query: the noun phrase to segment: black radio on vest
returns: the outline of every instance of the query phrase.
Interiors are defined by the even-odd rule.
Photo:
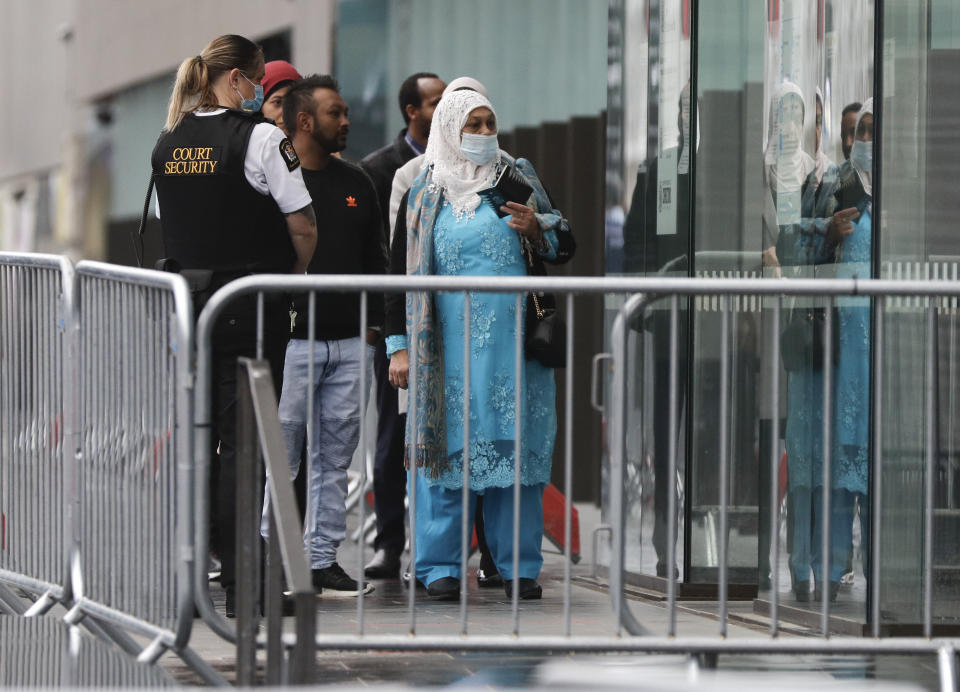
[[[152,167],[158,198],[161,203],[161,223],[166,256],[184,269],[204,269],[233,274],[274,272],[289,273],[296,260],[296,254],[288,232],[285,218],[274,199],[255,190],[245,178],[244,163],[250,135],[256,124],[265,120],[261,114],[227,110],[217,117],[206,117],[187,114],[176,129],[161,135],[152,153]]]

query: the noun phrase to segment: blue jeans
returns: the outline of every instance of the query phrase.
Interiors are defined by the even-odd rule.
[[[438,485],[427,485],[421,471],[417,473],[416,522],[416,577],[426,586],[443,577],[461,578],[461,528],[462,504],[461,489],[451,490]],[[499,572],[505,580],[513,579],[513,486],[503,488],[491,487],[484,489],[483,511],[486,539]],[[543,502],[544,484],[521,486],[520,538],[519,551],[519,577],[537,579],[542,568]],[[475,510],[477,493],[469,492],[468,530],[472,527]]]
[[[365,357],[368,387],[374,376],[373,365],[374,349],[358,337],[346,339],[314,342],[314,382],[309,382],[309,341],[292,338],[287,347],[279,414],[287,450],[291,478],[297,478],[306,436],[308,395],[313,397],[313,437],[307,489],[307,510],[305,514],[304,543],[313,569],[322,569],[336,563],[336,552],[346,533],[345,504],[348,484],[347,471],[359,441],[360,423],[360,359]],[[261,523],[261,535],[268,536],[269,496],[266,492]]]

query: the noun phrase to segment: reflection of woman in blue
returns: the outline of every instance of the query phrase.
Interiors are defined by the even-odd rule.
[[[822,582],[822,476],[823,376],[820,364],[812,361],[788,373],[786,430],[791,547],[790,558],[792,582],[797,601],[808,601],[810,597],[810,571],[812,566],[816,582]],[[796,267],[799,275],[810,277],[814,266],[833,262],[841,252],[837,248],[844,236],[856,230],[850,221],[858,215],[856,207],[839,210],[836,196],[841,170],[821,152],[822,106],[818,92],[816,120],[816,160],[794,156],[798,166],[810,160],[807,174],[799,191],[799,220],[783,219],[784,213],[795,206],[776,199],[777,194],[785,191],[775,183],[790,177],[789,172],[771,176],[769,170],[774,159],[781,165],[791,158],[766,156],[771,193],[764,216],[767,228],[778,225],[777,254],[783,265]],[[834,460],[831,537],[831,596],[835,598],[850,542],[850,530],[852,514],[852,484],[838,473],[841,466]],[[781,91],[779,110],[781,114],[797,110],[782,106],[785,100],[802,101],[799,90],[788,83]],[[839,379],[841,363],[849,364],[856,356],[843,346],[835,382]],[[849,331],[841,326],[841,337]],[[869,244],[865,251],[869,260]],[[843,326],[845,316],[839,315]]]
[[[855,497],[866,495],[870,364],[870,307],[869,298],[851,298],[837,299],[837,312],[839,328],[839,354],[836,365],[833,393],[834,403],[832,462],[833,491],[832,495],[831,532],[830,594],[832,600],[835,596],[852,541],[852,526]],[[845,233],[836,253],[836,275],[845,278],[870,276],[872,225],[872,142],[873,128],[872,99],[868,99],[859,112],[850,159],[850,168],[842,178],[837,196],[839,205],[856,209],[849,233]],[[869,543],[867,532],[869,522],[861,521],[864,556]]]
[[[838,185],[838,168],[823,155],[819,145],[822,128],[822,105],[817,100],[817,161],[800,149],[804,108],[800,89],[788,81],[782,86],[771,117],[776,124],[765,154],[765,172],[770,193],[767,197],[764,217],[765,232],[776,237],[776,253],[786,272],[805,277],[814,276],[813,266],[831,261],[834,255],[827,242],[827,233],[836,202],[834,195]],[[792,581],[797,600],[809,601],[811,562],[819,566],[818,543],[812,543],[813,492],[820,477],[815,471],[822,457],[822,370],[812,361],[801,368],[788,371],[785,439],[788,463],[788,541]],[[796,209],[797,220],[787,216],[790,209]],[[792,203],[784,197],[798,200]]]

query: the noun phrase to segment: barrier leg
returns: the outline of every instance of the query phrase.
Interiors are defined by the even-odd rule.
[[[957,672],[956,649],[950,645],[945,645],[938,650],[938,663],[941,688],[944,692],[956,690],[958,685]]]
[[[190,648],[186,647],[176,652],[179,657],[193,670],[203,679],[206,684],[217,687],[230,687],[229,683],[206,661]]]
[[[0,583],[0,610],[12,615],[24,615],[27,609],[20,598],[18,597],[5,586]]]
[[[47,591],[28,608],[23,614],[24,617],[31,617],[44,614],[52,608],[57,602],[56,598],[54,598],[50,591]]]
[[[100,640],[113,643],[130,656],[135,657],[139,655],[141,651],[141,646],[124,631],[110,624],[98,622],[93,618],[85,617],[81,610],[81,618],[83,627]]]
[[[136,660],[140,663],[144,663],[152,665],[156,663],[163,654],[167,651],[168,647],[164,642],[162,637],[156,637],[148,646],[141,651]]]

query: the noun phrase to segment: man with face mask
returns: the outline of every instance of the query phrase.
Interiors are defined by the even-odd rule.
[[[383,315],[383,296],[374,292],[368,295],[368,328],[363,339],[360,335],[360,299],[357,293],[327,293],[318,297],[313,334],[308,334],[309,306],[305,295],[296,296],[289,310],[290,341],[287,348],[279,413],[293,478],[298,474],[306,435],[308,398],[312,398],[314,415],[307,485],[308,496],[304,540],[310,559],[314,587],[326,597],[349,597],[373,590],[370,584],[362,585],[346,574],[336,561],[337,548],[345,537],[345,501],[348,468],[359,440],[361,383],[361,359],[366,360],[367,384],[372,380],[374,348],[379,341]],[[363,170],[333,155],[345,148],[349,130],[348,109],[334,77],[313,75],[293,83],[283,101],[283,119],[300,159],[303,178],[318,216],[324,219],[318,232],[317,249],[308,265],[308,274],[384,274],[387,268],[382,217],[373,185]],[[313,378],[310,382],[310,336],[316,340],[313,346]],[[267,534],[267,508],[265,504],[261,532]]]

